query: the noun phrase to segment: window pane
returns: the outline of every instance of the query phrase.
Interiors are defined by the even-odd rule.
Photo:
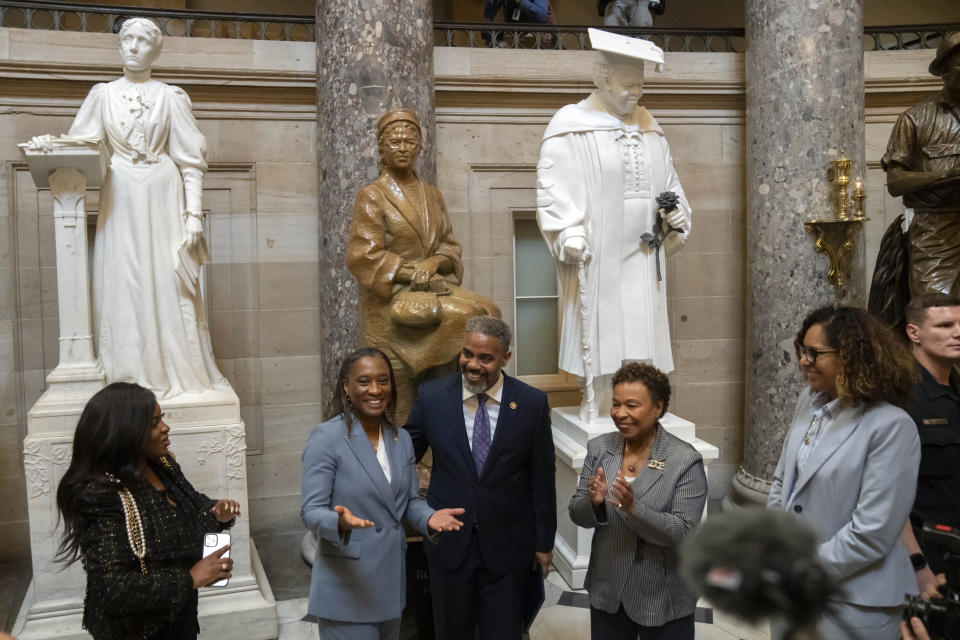
[[[546,299],[520,299],[516,300],[517,364],[517,375],[557,374],[558,368],[558,314],[556,297]]]
[[[535,219],[517,219],[515,225],[516,296],[557,296],[556,270],[554,262],[540,233]]]

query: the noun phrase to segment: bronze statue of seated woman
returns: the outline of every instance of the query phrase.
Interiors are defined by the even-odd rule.
[[[358,281],[366,344],[386,352],[395,370],[398,390],[397,418],[402,421],[410,409],[417,385],[428,369],[453,363],[461,350],[466,320],[477,315],[500,316],[500,309],[489,299],[460,287],[463,275],[462,248],[455,239],[442,195],[438,189],[420,178],[413,167],[421,148],[420,123],[415,113],[407,109],[396,109],[385,114],[378,123],[378,147],[383,171],[376,180],[359,191],[355,202],[345,259],[348,267]]]

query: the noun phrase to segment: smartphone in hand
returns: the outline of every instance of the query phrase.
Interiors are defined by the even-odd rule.
[[[202,553],[204,559],[216,551],[231,543],[231,537],[229,533],[225,532],[221,533],[208,533],[204,535],[203,553]],[[229,579],[224,578],[209,585],[211,587],[224,587],[228,585]],[[230,557],[231,550],[228,549],[221,557],[225,559]]]

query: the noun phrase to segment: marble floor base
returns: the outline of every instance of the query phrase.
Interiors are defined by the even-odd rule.
[[[557,604],[542,609],[529,633],[529,640],[589,640],[589,609],[580,607]],[[278,602],[278,615],[280,626],[280,640],[317,640],[317,630],[315,623],[305,621],[307,604],[306,597]],[[769,634],[765,628],[753,628],[721,614],[714,613],[714,623],[705,623],[697,622],[695,636],[697,640],[769,640]]]

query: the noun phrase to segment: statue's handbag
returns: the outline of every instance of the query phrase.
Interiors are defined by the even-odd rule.
[[[442,310],[437,294],[429,291],[412,291],[408,288],[399,292],[394,296],[391,304],[390,313],[391,320],[395,323],[402,326],[417,328],[431,327],[440,324],[442,317]]]

